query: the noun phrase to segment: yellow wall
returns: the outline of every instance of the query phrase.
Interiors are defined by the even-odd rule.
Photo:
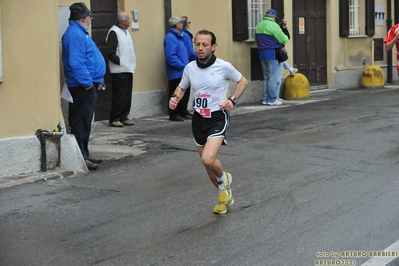
[[[328,37],[327,35],[328,43],[328,54],[330,50],[331,57],[327,58],[329,63],[332,71],[339,69],[343,70],[345,69],[362,68],[362,60],[365,59],[370,64],[372,57],[372,39],[377,37],[376,36],[370,37],[364,35],[357,37],[339,37],[339,23],[328,23]],[[339,17],[339,5],[333,1],[329,0],[331,15],[327,18],[328,22],[333,20],[331,18]]]
[[[137,60],[137,67],[134,76],[133,92],[142,92],[167,88],[167,80],[164,59],[163,44],[163,40],[165,36],[164,23],[164,6],[163,1],[155,0],[136,1],[130,0],[120,0],[120,7],[122,10],[130,13],[133,10],[139,10],[139,21],[140,29],[134,33],[130,31],[134,44]]]
[[[216,35],[217,41],[217,45],[215,55],[220,58],[226,60],[230,60],[230,52],[228,40],[231,40],[231,20],[229,20],[231,11],[231,1],[225,0],[212,1],[212,5],[208,4],[198,4],[193,7],[192,1],[182,0],[173,0],[172,7],[172,16],[187,16],[191,22],[191,26],[190,30],[194,36],[199,30],[206,29],[211,31]]]
[[[57,2],[47,0],[45,5],[42,0],[2,0],[1,4],[3,63],[4,82],[0,84],[0,120],[2,124],[0,128],[0,138],[33,135],[38,128],[50,130],[54,129],[59,122],[63,122],[60,106],[59,85],[59,74],[58,67],[59,63],[58,50],[58,29]]]
[[[0,138],[33,135],[37,129],[52,130],[59,122],[64,123],[60,106],[60,86],[63,82],[62,63],[60,57],[61,48],[58,39],[58,5],[70,5],[77,0],[60,0],[56,1],[40,0],[1,0],[1,9],[4,82],[0,84],[0,116],[2,124],[0,128]],[[138,62],[134,80],[134,92],[147,92],[166,89],[167,83],[163,50],[163,41],[165,34],[164,2],[157,0],[120,0],[121,9],[128,12],[135,9],[139,10],[140,30],[132,33]],[[191,30],[194,35],[198,30],[205,29],[211,30],[216,34],[218,45],[216,52],[217,56],[230,62],[249,79],[251,74],[250,65],[250,48],[256,45],[252,42],[232,42],[232,16],[230,0],[205,1],[205,3],[193,5],[193,1],[181,0],[172,0],[172,15],[182,16],[187,15],[192,23]],[[360,69],[364,57],[368,65],[372,60],[372,39],[385,37],[386,26],[376,26],[376,34],[372,37],[348,38],[338,38],[339,24],[336,19],[339,15],[339,6],[336,0],[327,0],[327,66],[329,87],[334,87],[333,81],[335,72],[347,69]],[[285,14],[290,32],[292,33],[292,1],[285,0]],[[293,39],[286,46],[290,56],[289,63],[292,64]],[[21,13],[26,23],[21,24],[16,19]],[[265,1],[264,12],[270,8],[270,1]],[[386,0],[376,0],[376,4],[382,4],[386,7]],[[380,66],[386,65],[386,60],[374,62]],[[83,0],[86,4],[90,9],[90,0]]]
[[[366,62],[366,66],[372,64],[382,66],[386,66],[386,54],[384,51],[384,61],[374,61],[373,50],[373,38],[384,38],[386,33],[386,26],[375,26],[375,35],[370,37],[369,36],[351,37],[339,37],[339,22],[334,19],[339,17],[339,6],[336,0],[327,0],[327,57],[328,83],[329,87],[333,87],[333,77],[332,73],[339,71],[354,70],[364,69],[362,63],[365,58]],[[386,12],[386,0],[376,0],[374,4],[383,4]],[[364,30],[365,23],[363,19],[361,26]],[[359,11],[364,19],[364,10]],[[385,19],[388,17],[385,13]]]
[[[220,58],[230,62],[249,80],[251,76],[251,47],[256,47],[255,42],[241,42],[233,41],[232,31],[232,5],[230,0],[222,0],[212,1],[208,4],[195,5],[195,10],[191,1],[183,0],[173,0],[172,9],[172,15],[182,16],[186,15],[192,23],[190,29],[194,36],[196,32],[202,29],[207,29],[215,33],[218,45],[216,49],[215,55]],[[292,17],[291,2],[290,0],[285,0],[285,14],[288,24],[288,28],[291,33],[292,30],[292,21],[289,20]],[[286,46],[289,53],[289,58],[288,62],[292,65],[292,52],[293,48],[292,41],[289,41]],[[264,13],[271,8],[270,0],[265,2],[263,13]],[[282,75],[287,75],[288,72],[284,71]],[[204,20],[204,14],[206,14],[206,18]]]
[[[191,1],[181,0],[174,0],[172,6],[172,15],[182,16],[184,15],[188,16],[191,23],[192,21],[190,31],[195,35],[199,30],[206,29],[211,31],[216,35],[217,41],[217,45],[215,53],[216,56],[231,63],[248,79],[250,79],[250,49],[253,45],[253,43],[238,42],[232,42],[232,5],[230,0],[222,0],[214,1],[210,4],[206,4],[196,5],[194,10]],[[204,20],[204,14],[206,14],[206,18]]]

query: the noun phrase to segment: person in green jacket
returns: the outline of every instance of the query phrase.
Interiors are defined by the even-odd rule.
[[[275,54],[275,50],[284,47],[288,40],[289,39],[287,35],[276,21],[277,13],[274,9],[269,9],[266,13],[264,18],[255,26],[255,40],[257,45],[264,78],[263,89],[263,95],[262,104],[267,105],[280,105],[283,103],[278,98],[278,93],[281,81],[282,65],[276,58]]]

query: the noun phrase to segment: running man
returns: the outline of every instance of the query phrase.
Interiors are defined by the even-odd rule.
[[[183,97],[187,88],[192,87],[194,96],[193,103],[194,113],[192,121],[192,130],[195,143],[203,164],[211,181],[218,189],[218,203],[214,208],[214,214],[223,214],[227,212],[227,208],[233,204],[234,200],[231,189],[232,175],[224,171],[221,162],[216,158],[221,146],[227,144],[226,139],[226,135],[229,124],[229,113],[245,90],[248,84],[248,80],[228,62],[217,58],[214,54],[216,47],[216,39],[215,34],[207,30],[201,30],[196,35],[194,39],[195,51],[197,55],[197,59],[189,63],[184,70],[182,80],[171,97],[169,103],[169,108],[174,109]],[[235,90],[231,96],[227,100],[226,95],[229,85],[229,80],[237,83]]]

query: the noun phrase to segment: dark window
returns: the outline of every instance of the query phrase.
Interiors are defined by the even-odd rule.
[[[339,36],[342,37],[348,37],[349,35],[349,0],[339,0]]]
[[[271,4],[272,8],[276,10],[279,18],[282,19],[283,19],[285,15],[284,12],[284,1],[282,0],[272,0]]]
[[[374,44],[374,60],[377,61],[382,61],[384,58],[384,51],[383,38],[375,38],[374,40],[373,38]]]
[[[247,0],[233,0],[232,3],[232,8],[233,30],[233,41],[244,41],[248,39],[248,30],[247,13],[248,13],[247,9],[248,5],[247,4]]]
[[[366,23],[366,27],[365,29],[366,35],[371,36],[375,35],[375,1],[373,0],[366,0]]]

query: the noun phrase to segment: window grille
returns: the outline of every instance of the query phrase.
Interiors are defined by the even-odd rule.
[[[349,5],[349,25],[350,29],[349,36],[356,36],[360,35],[360,27],[361,25],[359,23],[359,11],[360,7],[358,1],[359,0],[350,0]]]
[[[249,0],[247,1],[248,5],[248,40],[246,41],[254,41],[255,37],[255,28],[258,23],[262,20],[264,16],[263,7],[265,3],[263,3],[263,0]]]

